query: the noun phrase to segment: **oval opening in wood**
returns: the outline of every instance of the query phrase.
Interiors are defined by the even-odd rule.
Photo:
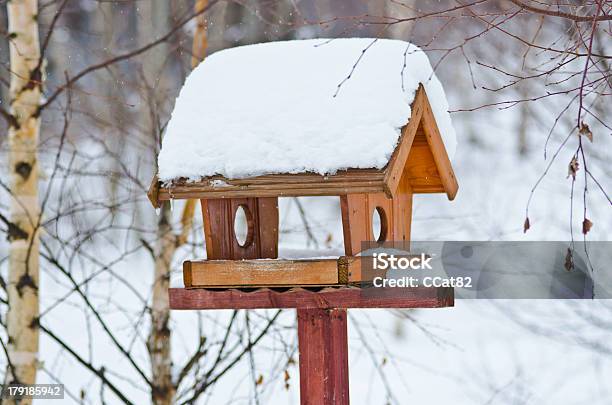
[[[247,247],[252,244],[253,240],[254,227],[252,215],[248,206],[241,204],[236,209],[234,216],[234,227],[233,225],[234,236],[239,246],[246,248]]]
[[[386,241],[388,232],[388,223],[386,214],[383,208],[378,206],[373,210],[372,217],[372,232],[374,240],[378,242],[382,242]]]

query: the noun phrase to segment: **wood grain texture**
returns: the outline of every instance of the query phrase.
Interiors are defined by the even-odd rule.
[[[430,308],[449,307],[454,305],[454,290],[450,288],[373,288],[367,289],[348,286],[342,287],[311,290],[300,288],[274,290],[266,288],[250,290],[227,289],[223,290],[173,288],[169,289],[170,308],[180,310],[235,309],[306,308],[318,308],[322,309],[337,308]]]
[[[192,274],[191,267],[191,261],[184,261],[183,264],[183,280],[185,288],[191,288],[193,285],[191,274]]]
[[[424,130],[419,130],[414,140],[405,169],[403,177],[406,179],[414,193],[443,193],[445,190],[432,152],[427,142],[427,138],[425,134]]]
[[[392,204],[393,220],[393,242],[402,246],[397,246],[395,247],[405,250],[409,250],[409,244],[411,233],[412,211],[413,192],[406,176],[403,176],[399,184]]]
[[[374,211],[378,206],[384,211],[387,224],[386,226],[387,230],[385,240],[390,241],[394,240],[394,223],[393,200],[389,198],[383,193],[378,193],[374,194],[349,194],[341,196],[341,209],[345,254],[348,256],[354,256],[362,251],[362,242],[374,241],[372,221]]]
[[[184,261],[183,266],[183,280],[186,288],[223,288],[296,287],[354,285],[359,284],[364,281],[370,281],[376,276],[383,276],[386,271],[368,271],[366,276],[362,273],[363,268],[372,269],[371,256],[342,256],[337,259],[299,259],[291,260],[287,259],[269,260],[204,260]],[[401,249],[406,246],[396,246]]]
[[[369,225],[369,220],[367,217],[367,198],[365,194],[348,194],[340,197],[345,255],[350,256],[356,256],[361,250],[361,242],[365,240],[371,240],[370,233],[368,233]]]
[[[279,220],[278,197],[259,197],[257,200],[257,218],[258,226],[254,229],[258,232],[259,250],[258,258],[278,258]]]
[[[204,222],[204,230],[207,254],[209,260],[236,259],[277,258],[278,249],[278,202],[276,197],[271,198],[239,198],[217,199],[202,199],[201,203]],[[234,231],[234,219],[236,211],[242,205],[247,213],[247,224],[250,233],[249,242],[242,246],[238,243]]]
[[[449,200],[453,200],[458,190],[458,184],[440,133],[428,99],[424,96],[423,103],[423,115],[422,122],[425,134],[435,162],[444,190],[448,196]]]
[[[348,345],[347,330],[347,309],[314,309],[297,309],[298,325],[299,358],[300,380],[300,405],[349,405]]]
[[[337,259],[315,259],[311,260],[216,260],[188,261],[184,263],[184,278],[186,287],[252,286],[264,286],[327,285],[339,283],[339,268]]]
[[[285,196],[325,196],[345,194],[351,192],[382,192],[384,188],[383,180],[384,174],[383,170],[369,169],[352,169],[341,171],[333,175],[324,176],[313,173],[289,174],[276,174],[252,177],[243,179],[228,179],[222,176],[212,176],[197,182],[189,182],[179,179],[165,186],[156,181],[158,187],[157,200],[162,201],[172,199],[180,199],[197,198],[201,199],[218,198],[270,197]]]
[[[389,198],[395,195],[398,187],[408,161],[413,141],[421,122],[424,106],[424,99],[426,99],[425,89],[420,84],[414,99],[411,105],[411,116],[408,123],[403,127],[400,139],[396,148],[389,161],[385,170],[385,176],[383,181],[385,185],[385,192]]]
[[[160,183],[157,175],[155,175],[152,180],[148,190],[147,193],[147,197],[153,206],[153,207],[157,209],[161,207],[161,203],[159,199],[159,192],[161,185]]]

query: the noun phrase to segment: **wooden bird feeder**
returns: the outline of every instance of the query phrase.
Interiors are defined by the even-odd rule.
[[[413,195],[423,193],[445,193],[450,200],[456,196],[458,185],[425,89],[421,84],[413,99],[408,123],[403,127],[396,147],[383,169],[346,169],[329,176],[312,173],[271,174],[237,179],[216,175],[202,178],[196,182],[179,179],[164,183],[154,178],[147,194],[155,208],[172,199],[199,199],[202,209],[207,258],[203,260],[188,260],[183,263],[184,288],[174,288],[169,291],[171,308],[187,310],[226,309],[297,308],[299,349],[301,403],[321,405],[349,404],[347,324],[347,308],[428,308],[452,306],[454,301],[453,288],[374,288],[364,295],[360,283],[369,280],[360,269],[362,242],[373,240],[373,213],[377,210],[381,220],[379,242],[390,241],[409,243]],[[344,241],[344,256],[326,259],[278,259],[279,221],[278,197],[337,196],[340,200]],[[234,229],[235,216],[238,210],[244,210],[248,231],[243,242],[237,239]]]
[[[413,193],[445,193],[452,201],[457,191],[458,185],[423,86],[418,89],[411,109],[412,113],[409,122],[402,130],[399,142],[386,167],[380,170],[370,169],[350,169],[327,176],[311,173],[289,174],[275,174],[239,179],[230,179],[219,176],[206,177],[197,182],[178,180],[164,186],[155,177],[147,195],[155,207],[170,199],[199,199],[203,215],[207,260],[186,260],[183,265],[185,288],[274,287],[303,287],[348,285],[363,282],[359,256],[362,242],[372,240],[373,230],[372,218],[375,209],[380,217],[380,234],[378,241],[409,242]],[[306,260],[260,260],[278,258],[279,218],[278,197],[293,197],[297,196],[339,196],[341,204],[345,256],[334,259]],[[241,244],[236,237],[234,229],[235,215],[240,208],[244,211],[248,229],[246,238]]]

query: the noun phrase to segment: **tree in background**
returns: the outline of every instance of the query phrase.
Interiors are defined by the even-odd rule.
[[[10,68],[12,73],[10,83],[10,111],[3,113],[8,122],[10,186],[12,196],[10,206],[10,218],[4,221],[8,227],[8,238],[10,242],[9,273],[7,287],[8,304],[7,325],[8,338],[7,357],[9,366],[6,375],[6,383],[34,384],[36,380],[39,342],[38,317],[39,311],[39,248],[40,210],[38,198],[38,177],[39,169],[37,149],[39,140],[40,121],[39,110],[43,74],[43,70],[39,40],[38,11],[37,0],[15,0],[7,3],[10,55]]]
[[[193,225],[193,218],[196,204],[196,200],[188,200],[183,209],[180,235],[174,235],[172,228],[172,217],[169,203],[163,204],[159,214],[157,239],[154,254],[154,277],[151,304],[151,326],[147,345],[150,357],[153,388],[152,389],[152,403],[162,405],[168,405],[173,403],[178,381],[173,380],[171,351],[172,333],[169,323],[170,317],[170,310],[168,298],[168,290],[170,286],[170,280],[171,268],[176,250],[185,244]],[[194,7],[196,26],[193,37],[191,67],[195,68],[205,56],[207,45],[206,18],[203,12],[208,4],[208,0],[196,0]],[[161,77],[163,65],[154,71]],[[164,59],[157,57],[158,61]],[[160,127],[155,129],[160,132]]]

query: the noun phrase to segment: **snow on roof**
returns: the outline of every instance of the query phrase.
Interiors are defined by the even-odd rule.
[[[404,41],[383,39],[353,38],[327,40],[321,39],[274,42],[233,48],[217,52],[208,57],[190,74],[181,90],[165,134],[158,159],[160,180],[165,181],[183,177],[193,180],[217,174],[230,178],[241,178],[263,174],[311,172],[329,175],[346,168],[384,168],[397,145],[401,128],[409,121],[410,107],[420,82],[424,85],[449,156],[453,156],[456,144],[455,134],[448,111],[448,104],[441,84],[434,74],[427,57],[418,47]]]

